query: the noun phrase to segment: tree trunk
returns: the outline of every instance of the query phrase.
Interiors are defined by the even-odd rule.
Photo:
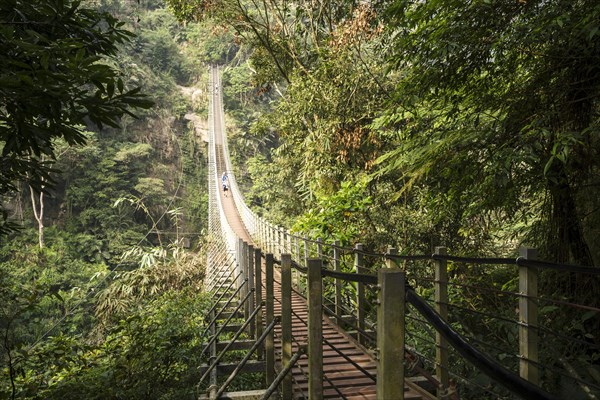
[[[559,262],[573,262],[583,265],[593,265],[591,253],[583,235],[583,231],[579,217],[577,208],[573,194],[573,190],[569,183],[563,165],[556,169],[556,181],[550,182],[549,189],[552,196],[552,220],[553,228],[549,234],[552,235],[549,242],[555,258]]]
[[[39,194],[39,205],[36,200],[36,196],[35,196],[33,188],[29,186],[31,196],[32,206],[35,218],[38,224],[38,235],[39,245],[40,249],[44,247],[44,226],[43,222],[44,210],[44,194],[42,190]],[[43,191],[43,185],[42,188]]]

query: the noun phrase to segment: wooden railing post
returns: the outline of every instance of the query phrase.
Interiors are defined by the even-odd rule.
[[[255,278],[254,255],[254,245],[247,245],[248,253],[247,251],[248,269],[248,287],[250,291],[255,291]],[[255,310],[255,295],[249,298],[248,301],[249,315]],[[250,337],[255,338],[256,329],[255,322],[249,325],[248,333]]]
[[[308,265],[308,260],[310,257],[310,252],[308,238],[305,234],[303,238],[304,244],[304,257],[305,265]]]
[[[356,285],[356,296],[357,308],[356,312],[357,326],[359,329],[357,332],[357,339],[360,344],[365,344],[365,339],[361,331],[365,331],[365,291],[364,284],[357,282]],[[355,273],[365,273],[362,269],[364,265],[364,260],[362,252],[364,246],[360,243],[355,245]]]
[[[301,261],[300,242],[299,236],[295,235],[295,241],[296,259],[299,263]],[[293,283],[293,287],[298,288],[298,276],[299,272],[295,269],[293,269],[293,274],[292,276],[293,280],[292,285]]]
[[[261,248],[254,248],[255,284],[255,301],[257,305],[262,303],[262,279],[261,256]],[[261,336],[263,332],[263,312],[261,308],[256,316],[256,321],[255,325],[256,337],[257,338]],[[264,345],[262,345],[258,353],[260,358],[262,359],[262,351]]]
[[[282,256],[280,255],[284,252],[285,240],[283,228],[278,228],[278,247],[277,251],[280,258]]]
[[[398,269],[383,268],[378,271],[378,290],[377,327],[377,379],[376,383],[377,393],[377,399],[391,399],[404,400],[404,356],[405,334],[405,273]]]
[[[295,242],[296,258],[299,262],[301,259],[300,242],[299,236],[296,235],[295,238]]]
[[[265,247],[264,232],[264,219],[261,217],[259,217],[259,232],[258,234],[260,245],[263,249]]]
[[[317,258],[322,259],[323,259],[323,239],[319,237],[318,239],[317,237]]]
[[[243,271],[244,279],[247,279],[249,277],[248,250],[248,243],[244,241],[242,247],[242,251],[241,255],[243,266]],[[250,305],[248,301],[246,301],[243,307],[244,311],[244,318],[247,320],[251,312],[250,309]],[[250,289],[250,282],[248,279],[248,283],[245,286],[243,290],[243,299],[249,293]]]
[[[385,262],[387,268],[400,268],[398,263],[394,258],[390,257],[388,257]],[[398,249],[391,246],[388,246],[387,254],[391,256],[399,254],[398,253]]]
[[[267,223],[266,225],[267,233],[266,231],[267,239],[267,245],[266,247],[267,253],[273,253],[272,246],[272,227],[270,223]]]
[[[244,281],[245,278],[244,273],[244,266],[242,256],[243,243],[243,239],[239,238],[238,239],[236,249],[236,255],[237,269],[236,274],[240,274],[240,275],[237,282],[236,283],[236,287],[239,288]],[[243,290],[241,294],[240,292],[240,297],[243,298]]]
[[[448,317],[448,287],[447,260],[437,259],[435,262],[435,277],[434,281],[435,295],[435,309],[442,318],[447,321]],[[441,387],[438,387],[437,394],[439,400],[445,396],[449,383],[449,369],[448,346],[446,339],[442,337],[440,333],[436,331],[436,374]],[[435,247],[434,254],[441,256],[447,255],[447,249],[444,247]]]
[[[342,310],[342,282],[338,277],[334,278],[335,294],[335,312],[337,316],[339,316],[336,320],[338,325],[341,325],[343,321],[341,319],[343,311]],[[335,240],[333,246],[334,271],[341,272],[340,242],[339,240]]]
[[[302,241],[303,243],[304,262],[304,266],[307,267],[308,263],[308,259],[310,258],[310,246],[307,235],[303,235]],[[306,289],[306,286],[307,280],[304,276],[300,275],[297,284],[297,288],[301,291]]]
[[[292,357],[292,309],[291,294],[292,290],[291,283],[291,255],[286,253],[281,255],[281,330],[282,352],[282,357],[281,361],[283,366],[288,365]],[[292,400],[292,374],[287,374],[282,383],[282,400]]]
[[[538,307],[537,303],[538,291],[538,272],[537,268],[528,266],[519,266],[519,291],[521,296],[519,300],[519,318],[520,322],[519,329],[520,376],[535,385],[539,385],[539,369],[537,365],[539,361],[538,348]],[[531,260],[537,259],[537,249],[529,248],[520,248],[520,257]]]
[[[270,325],[274,318],[274,267],[273,269],[274,261],[273,254],[269,253],[266,256],[266,275],[265,273],[266,283],[265,303],[266,309],[266,326]],[[274,380],[275,378],[275,358],[274,335],[272,330],[267,336],[265,340],[266,382],[268,387]]]
[[[318,259],[309,259],[307,264],[308,268],[308,294],[307,292],[308,303],[308,397],[315,400],[323,398],[323,370],[322,366],[323,358],[323,351],[322,344],[323,340],[322,323],[322,260]]]

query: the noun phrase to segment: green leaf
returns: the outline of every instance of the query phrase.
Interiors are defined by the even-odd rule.
[[[587,312],[581,317],[582,322],[583,321],[586,321],[594,317],[598,314],[598,311],[592,310]]]

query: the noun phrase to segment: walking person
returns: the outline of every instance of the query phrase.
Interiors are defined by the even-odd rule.
[[[229,184],[228,177],[226,172],[223,172],[221,179],[223,190],[225,197],[227,197],[227,193],[229,189]]]

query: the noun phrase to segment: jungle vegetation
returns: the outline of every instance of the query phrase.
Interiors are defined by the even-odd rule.
[[[193,398],[199,345],[198,328],[208,300],[201,294],[207,207],[205,152],[201,136],[189,122],[190,113],[207,118],[206,70],[211,63],[222,66],[228,134],[237,176],[253,209],[298,232],[349,246],[359,242],[377,252],[392,244],[406,254],[431,253],[433,246],[446,245],[454,255],[513,256],[521,244],[537,247],[544,260],[590,265],[600,264],[600,177],[599,173],[600,5],[594,0],[480,0],[468,2],[445,0],[320,1],[222,0],[39,0],[35,7],[25,0],[0,0],[0,149],[0,201],[0,284],[2,359],[0,398],[58,398]],[[592,285],[578,294],[597,305],[599,287]],[[579,322],[561,314],[554,322],[576,329]],[[584,335],[598,328],[597,316],[587,318]],[[545,284],[557,284],[550,275]]]
[[[189,21],[216,18],[234,30],[238,40],[253,46],[246,65],[240,65],[252,75],[252,87],[272,102],[272,111],[253,118],[245,135],[252,135],[257,161],[244,162],[243,170],[252,178],[255,204],[271,209],[284,208],[277,218],[290,224],[303,214],[299,229],[312,230],[324,237],[336,236],[349,222],[364,242],[381,243],[380,239],[410,251],[429,251],[432,244],[444,244],[461,253],[511,252],[521,242],[540,248],[545,259],[593,265],[599,261],[600,251],[596,233],[599,213],[597,143],[599,78],[599,6],[593,1],[438,1],[386,0],[371,2],[307,2],[167,0],[177,17]],[[325,224],[319,216],[323,203],[343,195],[345,182],[372,200],[368,207],[356,207],[348,199],[346,217]],[[258,149],[263,142],[273,142],[275,136],[278,145],[265,152]],[[271,192],[259,183],[266,177],[273,182]],[[285,197],[285,205],[276,199]]]

